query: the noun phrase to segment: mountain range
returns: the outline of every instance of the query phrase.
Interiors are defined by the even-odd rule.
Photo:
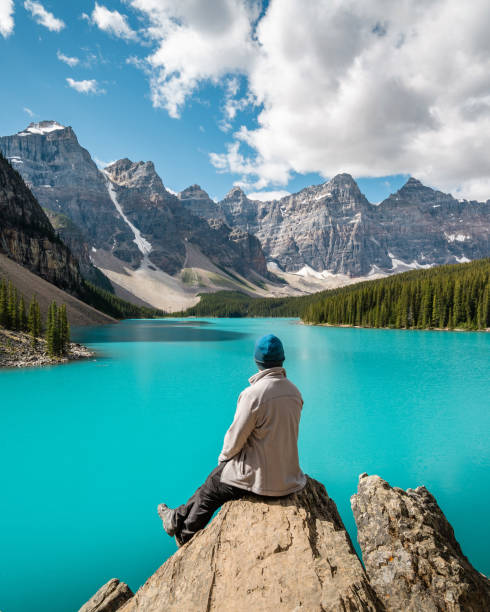
[[[80,145],[73,129],[52,121],[33,123],[15,135],[0,137],[0,150],[22,177],[45,211],[43,223],[51,222],[60,243],[67,245],[79,263],[81,274],[89,280],[131,301],[170,310],[176,310],[196,303],[198,293],[223,289],[237,289],[253,295],[281,295],[305,293],[416,268],[467,261],[490,255],[490,202],[460,200],[426,186],[413,177],[398,191],[377,205],[369,203],[350,174],[340,174],[320,185],[311,186],[281,199],[265,202],[250,199],[236,186],[220,201],[215,203],[199,185],[192,185],[176,195],[166,189],[152,162],[137,162],[121,159],[100,170],[86,150]]]

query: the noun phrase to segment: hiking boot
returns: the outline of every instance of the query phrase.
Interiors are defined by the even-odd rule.
[[[157,510],[163,524],[163,527],[167,534],[172,537],[176,534],[176,529],[174,525],[174,509],[169,508],[166,504],[162,503],[158,505]]]

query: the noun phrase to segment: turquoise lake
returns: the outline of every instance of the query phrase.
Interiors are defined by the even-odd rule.
[[[489,528],[490,334],[481,333],[454,333],[308,327],[290,319],[207,319],[185,320],[126,321],[112,327],[77,329],[72,336],[98,350],[97,359],[55,367],[0,371],[0,444],[1,476],[0,519],[0,611],[5,612],[75,612],[105,581],[117,576],[135,590],[175,551],[175,543],[163,531],[155,507],[163,500],[171,506],[184,502],[215,466],[225,431],[232,420],[238,395],[255,369],[252,356],[255,339],[266,332],[276,333],[285,344],[287,374],[300,389],[305,401],[300,430],[300,458],[303,470],[325,484],[355,542],[355,528],[349,501],[361,472],[377,473],[393,485],[405,488],[425,484],[437,498],[468,558],[479,571],[490,573],[490,533]]]

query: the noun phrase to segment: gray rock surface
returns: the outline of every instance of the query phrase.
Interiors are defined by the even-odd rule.
[[[95,277],[90,258],[92,248],[109,253],[135,270],[143,263],[144,255],[135,240],[134,232],[124,217],[140,231],[143,239],[151,245],[150,262],[172,276],[185,267],[187,254],[186,243],[192,243],[219,268],[225,268],[249,278],[257,274],[267,276],[266,262],[259,241],[240,228],[230,228],[224,221],[224,215],[218,216],[219,224],[209,223],[202,216],[191,214],[186,198],[180,199],[166,190],[152,162],[133,162],[128,159],[122,159],[109,165],[103,172],[97,168],[88,151],[80,145],[72,128],[62,126],[53,121],[43,121],[32,125],[17,134],[0,138],[0,148],[27,183],[43,207],[50,211],[54,222],[58,223],[63,216],[72,223],[61,222],[62,237],[80,257],[84,276],[100,285],[104,284],[103,279]],[[190,187],[189,196],[213,204],[206,193]],[[122,211],[118,211],[111,197],[109,187],[112,187]]]
[[[77,259],[82,276],[87,280],[96,285],[110,292],[113,292],[113,288],[108,278],[92,263],[91,254],[91,249],[84,232],[68,217],[62,213],[56,213],[48,209],[43,209],[57,234]]]
[[[152,162],[132,162],[126,158],[113,163],[105,169],[116,190],[117,198],[125,213],[132,223],[139,228],[152,247],[149,257],[152,262],[165,271],[174,274],[186,266],[186,243],[192,243],[218,267],[227,268],[249,277],[256,273],[267,277],[266,261],[258,240],[243,230],[230,228],[221,218],[211,218],[207,220],[202,217],[191,214],[179,198],[167,191],[156,171]]]
[[[133,597],[132,591],[125,583],[115,579],[111,579],[97,591],[89,601],[80,608],[79,612],[115,612],[120,609],[122,605]]]
[[[225,216],[221,207],[209,197],[209,195],[200,186],[195,184],[185,189],[177,195],[183,206],[189,210],[194,215],[207,219],[220,219],[225,221]]]
[[[371,588],[333,501],[329,497],[321,484],[310,478],[303,492],[279,499],[267,498],[247,498],[225,504],[208,527],[199,533],[163,564],[120,610],[126,612],[197,611],[244,612],[252,610],[317,611],[372,611],[381,609]]]
[[[18,173],[7,161],[0,153],[0,252],[51,283],[77,295],[81,290],[82,281],[77,262],[67,247],[57,236],[49,220],[39,204]]]
[[[55,213],[63,213],[73,221],[84,233],[86,242],[96,248],[110,248],[114,255],[135,266],[140,260],[140,254],[134,242],[132,233],[116,211],[108,193],[105,178],[99,170],[87,150],[80,145],[72,128],[62,126],[53,121],[45,121],[30,125],[29,127],[15,135],[0,137],[0,149],[24,179],[41,205]]]
[[[350,175],[341,174],[324,184],[307,188],[296,194],[270,202],[250,201],[240,189],[234,188],[220,204],[229,223],[246,229],[257,236],[268,259],[277,263],[283,270],[296,272],[306,265],[318,271],[329,270],[333,272],[360,276],[368,274],[373,265],[387,266],[391,263],[387,256],[371,238],[373,233],[368,212],[371,206]]]
[[[234,187],[221,202],[215,202],[197,185],[192,185],[176,196],[165,188],[152,163],[122,159],[106,168],[116,192],[124,214],[152,246],[150,259],[154,265],[173,275],[186,267],[186,244],[193,243],[213,264],[253,279],[255,274],[266,277],[266,260],[276,263],[283,271],[296,272],[307,266],[317,271],[361,277],[374,273],[393,273],[419,267],[460,262],[490,256],[490,202],[463,201],[425,186],[413,177],[399,190],[377,206],[369,203],[350,174],[339,174],[324,184],[311,186],[282,199],[266,202],[250,200],[240,188]],[[72,128],[49,121],[33,124],[17,134],[0,138],[0,148],[23,177],[43,207],[69,218],[78,230],[65,225],[63,237],[80,256],[84,256],[82,271],[88,277],[94,272],[90,267],[91,248],[96,248],[109,253],[133,269],[137,269],[143,261],[143,254],[135,242],[133,232],[111,200],[106,176],[96,166],[87,150],[81,147]],[[74,245],[81,240],[85,246],[78,248]]]
[[[241,189],[234,187],[218,205],[230,225],[241,227],[257,236],[268,259],[278,264],[285,271],[296,272],[306,265],[317,271],[327,270],[352,276],[362,276],[378,271],[390,273],[433,264],[439,265],[490,256],[490,201],[482,203],[457,200],[450,195],[428,188],[412,177],[401,189],[378,205],[369,204],[350,174],[340,174],[324,184],[308,187],[297,193],[272,202],[262,202],[248,199]]]
[[[364,563],[372,586],[388,611],[425,612],[483,612],[490,609],[490,581],[474,569],[463,553],[455,537],[454,532],[435,499],[425,487],[404,490],[391,486],[378,476],[363,474],[359,478],[358,493],[350,499],[358,530],[358,538],[362,551]]]

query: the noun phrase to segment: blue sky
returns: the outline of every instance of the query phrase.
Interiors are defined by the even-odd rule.
[[[402,10],[377,0],[370,0],[361,11],[354,3],[320,0],[306,4],[296,0],[261,2],[257,0],[151,0],[63,1],[0,0],[1,135],[16,133],[32,121],[52,119],[73,127],[81,143],[100,163],[122,158],[153,161],[166,186],[178,191],[195,182],[219,199],[237,182],[248,193],[297,190],[343,171],[353,174],[370,201],[377,202],[400,187],[411,174],[430,185],[468,197],[490,197],[490,177],[482,156],[489,146],[490,98],[488,36],[478,33],[490,23],[488,3],[475,0],[471,20],[461,16],[458,34],[460,75],[466,61],[473,71],[447,95],[447,84],[455,58],[447,44],[447,29],[459,4],[450,0],[436,0],[428,7],[415,12],[406,1]],[[428,52],[423,34],[431,27],[431,46]]]

